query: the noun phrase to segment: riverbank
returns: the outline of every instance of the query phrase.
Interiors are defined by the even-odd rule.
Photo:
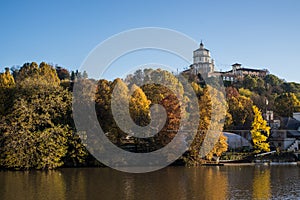
[[[226,163],[219,163],[223,166],[253,166],[257,165],[274,166],[300,166],[300,162],[262,162],[258,163],[258,162],[240,163],[236,162],[234,163],[226,162],[228,163],[224,162]]]

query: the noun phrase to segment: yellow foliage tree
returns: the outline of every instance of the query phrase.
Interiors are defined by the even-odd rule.
[[[4,73],[0,73],[0,119],[2,115],[5,115],[6,110],[11,107],[12,107],[12,96],[15,85],[15,81],[9,70],[9,68],[5,68],[5,72]]]
[[[5,68],[5,72],[4,73],[0,73],[0,87],[3,88],[9,88],[14,86],[15,84],[14,78],[13,77],[10,73],[9,68]]]
[[[131,88],[132,93],[133,93],[130,99],[130,113],[132,118],[134,122],[140,126],[145,126],[149,123],[150,119],[150,109],[149,111],[151,101],[147,99],[147,97],[141,88],[137,86],[134,84]]]
[[[203,89],[203,95],[200,96],[199,101],[199,109],[200,119],[198,128],[198,132],[193,141],[188,152],[189,154],[187,161],[187,165],[197,165],[203,161],[203,159],[212,160],[215,156],[217,159],[221,156],[223,152],[227,151],[228,145],[226,141],[226,138],[221,131],[223,130],[223,123],[222,123],[225,119],[223,118],[226,113],[226,106],[225,102],[221,102],[220,100],[225,98],[222,93],[212,87],[208,86]]]
[[[256,153],[263,151],[267,152],[270,151],[270,147],[268,142],[267,141],[268,138],[270,134],[270,128],[271,127],[267,126],[267,122],[263,119],[261,112],[258,107],[254,106],[253,105],[254,119],[252,124],[251,135],[254,148]]]

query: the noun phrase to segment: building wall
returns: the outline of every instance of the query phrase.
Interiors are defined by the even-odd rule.
[[[216,72],[215,69],[214,62],[210,55],[210,51],[207,49],[205,49],[203,44],[201,41],[200,47],[193,52],[193,63],[189,72],[196,75],[200,73],[203,77],[214,77],[219,76],[223,77],[223,80],[231,81],[235,81],[239,79],[242,79],[247,75],[262,77],[264,77],[268,74],[268,70],[258,70],[258,71],[246,69],[241,67],[241,64],[235,63],[237,64],[232,65],[232,70],[227,72]]]
[[[205,49],[203,44],[201,42],[200,47],[200,48],[194,51],[193,54],[193,62],[194,60],[192,67],[192,73],[196,74],[200,73],[202,76],[207,77],[209,76],[209,74],[214,72],[214,63],[211,57],[210,58],[210,54],[209,50]]]
[[[300,112],[296,113],[293,113],[293,118],[299,121],[300,121]]]
[[[281,150],[283,151],[288,149],[290,146],[291,145],[295,142],[295,139],[293,138],[274,138],[270,140],[270,145],[277,148],[277,147]]]
[[[275,130],[271,132],[270,145],[273,147],[279,147],[280,150],[288,150],[288,149],[295,141],[295,145],[297,148],[298,151],[299,149],[298,150],[299,145],[297,144],[300,144],[298,140],[295,139],[297,138],[287,137],[287,131],[285,130]],[[292,150],[294,150],[293,148]]]

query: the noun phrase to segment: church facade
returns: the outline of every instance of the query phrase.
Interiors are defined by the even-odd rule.
[[[210,51],[204,47],[203,43],[201,41],[200,46],[200,47],[193,52],[193,65],[190,66],[192,73],[197,74],[201,73],[199,74],[210,77],[212,73],[214,73],[215,70],[214,61],[211,57],[210,55]]]

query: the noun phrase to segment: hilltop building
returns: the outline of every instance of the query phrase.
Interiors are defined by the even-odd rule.
[[[203,43],[201,41],[200,46],[200,47],[193,52],[193,65],[190,66],[190,69],[191,73],[196,74],[200,74],[205,76],[208,77],[212,76],[212,75],[214,72],[214,61],[211,57],[210,55],[210,51],[204,47]]]
[[[246,68],[242,67],[242,65],[238,63],[236,63],[232,65],[232,70],[224,72],[216,72],[224,79],[222,80],[231,81],[242,80],[244,77],[248,75],[263,78],[270,73],[269,72],[267,69],[260,70],[262,69],[256,69]]]
[[[214,60],[211,58],[210,51],[204,47],[204,45],[201,40],[201,42],[199,48],[194,51],[193,54],[193,63],[190,67],[190,68],[182,72],[185,74],[189,74],[200,75],[205,78],[210,77],[215,77],[220,76],[223,80],[227,81],[231,81],[233,82],[238,80],[242,80],[246,75],[254,76],[263,78],[270,73],[267,69],[255,69],[242,67],[242,65],[238,63],[233,64],[231,70],[223,72],[219,71],[215,71],[215,67]]]

